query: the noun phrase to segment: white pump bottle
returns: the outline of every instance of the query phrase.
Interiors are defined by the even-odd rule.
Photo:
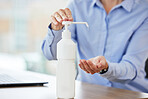
[[[74,98],[75,94],[75,80],[76,72],[75,65],[76,49],[76,45],[71,39],[71,33],[68,29],[68,26],[72,24],[86,24],[87,28],[88,26],[89,25],[85,22],[75,22],[67,21],[63,21],[62,24],[65,25],[65,29],[62,33],[62,38],[57,44],[57,55],[58,63],[56,75],[56,94],[57,98]]]

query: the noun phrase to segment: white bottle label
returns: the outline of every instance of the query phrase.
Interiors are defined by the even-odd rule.
[[[56,74],[57,80],[56,79],[57,88],[57,97],[60,98],[74,98],[75,94],[75,81],[76,73],[74,60],[59,60],[58,62],[57,73],[56,71],[57,76]]]

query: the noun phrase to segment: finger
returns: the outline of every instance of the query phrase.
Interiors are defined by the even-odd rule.
[[[81,63],[80,65],[79,63],[79,67],[82,69]]]
[[[57,12],[55,13],[54,14],[54,15],[57,21],[61,23],[63,20],[59,13]]]
[[[65,8],[65,12],[67,16],[69,21],[73,21],[72,15],[70,9],[69,8]]]
[[[61,8],[58,12],[64,21],[68,21],[68,18],[64,10],[62,9]]]
[[[103,70],[104,69],[108,69],[108,65],[106,61],[104,62],[106,63],[100,63]],[[105,65],[102,65],[103,64]]]
[[[96,70],[92,69],[90,65],[88,64],[86,60],[84,62],[88,67],[91,71],[93,75],[95,72],[96,74]]]
[[[106,62],[103,58],[100,62],[101,65],[105,65],[106,63]]]
[[[86,69],[82,63],[81,59],[80,62],[80,64],[79,65],[81,69],[88,73],[89,73]]]
[[[103,68],[103,67],[99,62],[96,67],[98,68],[98,72],[100,72]]]
[[[58,22],[54,16],[51,16],[51,22],[55,25],[57,26],[58,24]]]
[[[98,60],[95,56],[95,58],[88,59],[94,64],[95,64],[99,61]],[[96,62],[96,60],[97,60],[97,61]]]
[[[88,65],[89,63],[90,68],[96,72],[99,72],[100,70],[101,69],[96,67],[98,66],[96,66],[89,60],[87,60]]]
[[[101,58],[102,57],[98,56],[96,57],[95,58],[95,64],[101,63],[100,62]]]
[[[92,74],[96,73],[89,67],[89,66],[85,60],[82,60],[82,63],[86,70]]]
[[[94,60],[94,58],[90,58],[92,59],[88,59],[93,62]]]
[[[102,56],[100,62],[100,64],[104,70],[105,69],[108,68],[108,65],[104,56]]]
[[[86,72],[89,73],[83,66],[82,64],[79,64],[80,68]]]
[[[80,61],[80,65],[81,69],[82,69],[88,73],[89,73],[83,65],[81,59]]]
[[[99,63],[97,63],[96,67],[99,68],[101,67],[101,64]]]

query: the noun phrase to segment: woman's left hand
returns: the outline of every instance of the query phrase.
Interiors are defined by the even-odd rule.
[[[102,70],[104,69],[108,69],[108,62],[107,64],[106,60],[104,56],[97,56],[97,57],[89,59],[90,60],[86,60],[84,59],[80,60],[80,65],[79,63],[80,68],[84,70],[86,72],[91,74],[98,73]]]

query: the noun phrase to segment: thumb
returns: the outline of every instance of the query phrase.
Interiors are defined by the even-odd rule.
[[[105,66],[106,64],[106,60],[102,57],[100,57],[100,65]]]

